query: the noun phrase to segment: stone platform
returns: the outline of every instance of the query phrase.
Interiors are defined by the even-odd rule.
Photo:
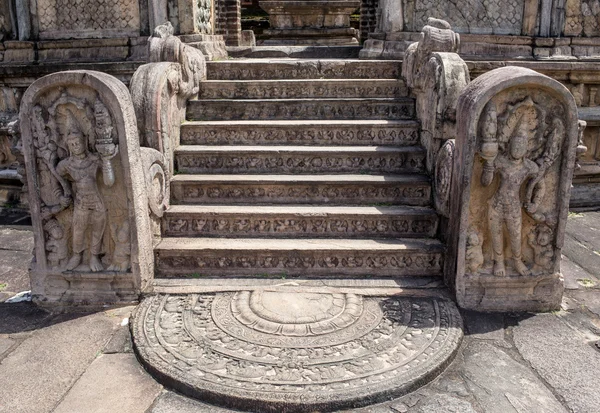
[[[452,360],[462,340],[462,320],[453,302],[433,297],[366,296],[344,292],[289,292],[278,290],[257,289],[250,291],[179,295],[160,294],[145,299],[136,312],[132,325],[134,345],[142,364],[163,384],[189,396],[227,407],[256,412],[321,412],[362,406],[380,402],[411,392],[436,377]]]

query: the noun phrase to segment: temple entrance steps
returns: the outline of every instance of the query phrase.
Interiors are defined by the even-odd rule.
[[[408,393],[437,376],[452,360],[462,340],[462,321],[442,278],[444,246],[437,238],[438,217],[432,205],[431,183],[425,167],[426,153],[419,143],[419,122],[414,116],[415,105],[399,76],[400,62],[289,60],[208,62],[208,81],[203,83],[198,99],[188,102],[187,120],[181,127],[180,144],[174,151],[175,174],[171,181],[171,204],[162,218],[162,240],[155,248],[155,276],[152,293],[141,304],[131,322],[135,348],[145,367],[164,384],[188,396],[226,407],[260,413],[324,412],[358,408]]]
[[[439,220],[431,206],[431,182],[425,171],[425,151],[419,144],[419,123],[414,117],[414,102],[399,75],[400,63],[395,61],[301,60],[255,60],[208,62],[208,81],[203,83],[198,99],[190,101],[187,108],[187,121],[181,127],[181,144],[174,152],[176,174],[171,181],[171,207],[167,210],[162,222],[163,240],[155,249],[157,278],[249,277],[316,277],[357,278],[440,277],[443,264],[443,246],[435,237]]]

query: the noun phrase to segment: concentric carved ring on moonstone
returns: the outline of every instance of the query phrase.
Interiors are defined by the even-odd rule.
[[[452,359],[462,339],[461,319],[453,302],[434,298],[368,297],[350,294],[306,293],[255,291],[251,292],[156,296],[145,299],[139,307],[132,325],[135,348],[144,364],[161,382],[186,394],[213,403],[256,412],[300,412],[329,411],[366,405],[407,393],[433,379]]]
[[[231,301],[231,311],[236,319],[244,325],[258,332],[288,336],[302,337],[334,333],[359,321],[363,315],[363,302],[362,297],[352,294],[279,293],[259,291],[251,292],[243,291],[236,294]],[[362,325],[361,331],[365,331],[369,325],[375,326],[375,321],[381,317],[381,312],[377,305],[367,309],[368,314],[358,324]],[[227,325],[219,322],[222,318],[220,312],[213,312],[218,315],[214,320],[227,331]],[[221,300],[217,299],[214,306],[218,307]]]

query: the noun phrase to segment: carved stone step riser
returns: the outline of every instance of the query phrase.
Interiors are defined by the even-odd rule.
[[[208,184],[198,183],[173,182],[171,188],[172,201],[176,204],[195,204],[204,205],[227,204],[299,204],[362,205],[385,204],[417,206],[429,206],[431,198],[431,189],[429,184],[414,184],[400,185],[396,183],[385,185],[349,185],[312,183],[308,184],[259,184],[243,183],[239,184],[213,183]]]
[[[348,251],[262,251],[258,250],[246,251],[235,251],[229,250],[205,252],[201,251],[171,251],[167,253],[158,249],[156,253],[157,278],[189,278],[207,276],[270,276],[335,277],[371,277],[440,276],[443,265],[443,256],[440,251],[410,250],[399,252],[397,250],[370,252],[352,250]]]
[[[326,173],[398,173],[423,172],[425,168],[425,153],[417,151],[402,153],[393,153],[388,155],[373,153],[358,153],[351,156],[332,153],[324,153],[320,155],[298,154],[234,154],[235,155],[189,153],[176,155],[176,167],[178,171],[184,173],[213,174],[228,174],[239,173],[253,174],[258,173],[281,174],[292,173],[303,174]]]
[[[209,80],[249,80],[272,79],[396,79],[400,78],[401,63],[397,61],[360,61],[356,60],[304,61],[274,61],[265,59],[265,61],[246,62],[207,62],[207,72]]]
[[[424,214],[408,216],[398,215],[380,217],[340,214],[341,215],[308,216],[289,214],[247,215],[235,214],[185,214],[181,213],[173,214],[167,214],[163,219],[163,236],[176,237],[217,237],[296,238],[415,238],[434,237],[437,230],[437,216],[433,214]]]
[[[414,101],[406,99],[392,101],[360,100],[345,101],[341,100],[293,100],[287,101],[267,100],[259,102],[254,101],[248,102],[237,100],[230,101],[224,100],[193,100],[188,103],[187,112],[187,119],[191,121],[201,121],[250,120],[304,120],[308,119],[321,120],[395,120],[414,119]]]
[[[204,83],[199,93],[199,98],[204,99],[286,99],[309,98],[400,98],[408,96],[408,90],[403,82],[395,80],[381,80],[359,81],[354,80],[344,81],[312,81],[276,81],[243,83],[228,81]]]
[[[197,124],[183,124],[181,131],[181,143],[185,145],[203,144],[222,145],[348,145],[356,146],[371,145],[408,146],[418,144],[419,140],[418,124],[414,123],[401,128],[397,127],[352,125],[345,127],[321,125],[313,126],[303,126],[293,125],[289,126],[261,125],[243,126],[223,125],[217,126]]]

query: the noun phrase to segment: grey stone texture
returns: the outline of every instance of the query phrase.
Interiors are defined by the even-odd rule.
[[[16,413],[51,412],[62,399],[64,395],[93,361],[121,320],[109,317],[105,314],[101,314],[55,318],[52,325],[44,328],[27,338],[3,360],[0,366],[0,382],[3,390],[0,394],[0,410],[4,413]],[[36,395],[34,403],[30,396]]]
[[[552,413],[566,413],[567,411],[555,398],[552,394],[536,376],[533,372],[524,365],[514,360],[503,350],[495,348],[490,344],[484,343],[474,343],[466,347],[463,353],[465,366],[462,373],[467,382],[467,386],[479,404],[483,407],[484,411],[492,413],[499,413],[511,411],[536,411]]]
[[[145,413],[152,404],[162,388],[140,365],[133,354],[102,354],[93,361],[84,373],[55,408],[52,413],[71,413],[75,412],[106,413],[120,412],[125,413]]]
[[[547,314],[528,319],[521,320],[514,330],[515,346],[535,370],[556,392],[560,397],[564,399],[570,411],[579,413],[596,411],[600,405],[600,396],[596,390],[597,373],[600,369],[600,359],[598,355],[598,350],[594,349],[591,343],[586,342],[586,337],[555,315]]]

